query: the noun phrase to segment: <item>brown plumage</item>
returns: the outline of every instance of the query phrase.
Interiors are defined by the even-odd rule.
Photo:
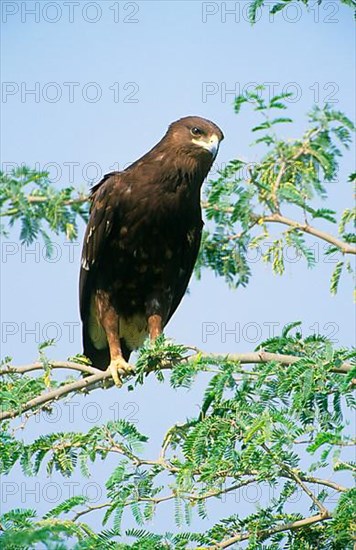
[[[199,117],[185,117],[171,124],[162,140],[144,156],[123,171],[109,173],[92,189],[90,217],[84,239],[80,277],[80,308],[83,327],[84,354],[91,359],[93,365],[103,370],[109,367],[116,383],[120,383],[118,372],[130,369],[128,362],[132,350],[137,349],[149,334],[152,341],[160,334],[178,306],[185,292],[191,276],[200,246],[202,226],[200,199],[201,186],[210,169],[223,136],[221,130],[212,122]]]

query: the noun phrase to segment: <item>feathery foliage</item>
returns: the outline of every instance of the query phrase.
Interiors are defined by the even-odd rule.
[[[123,420],[96,425],[87,432],[55,432],[37,437],[30,444],[19,438],[11,420],[4,421],[1,439],[1,474],[9,475],[18,464],[28,477],[55,472],[69,478],[78,468],[83,476],[91,476],[97,462],[116,455],[116,463],[106,482],[106,499],[93,506],[84,495],[74,495],[48,511],[41,520],[34,511],[20,509],[5,513],[0,521],[3,531],[0,540],[5,548],[35,548],[39,541],[51,549],[55,543],[64,549],[70,540],[74,548],[174,548],[219,547],[231,539],[248,540],[248,548],[318,548],[351,549],[353,544],[353,515],[355,491],[344,486],[336,478],[343,471],[350,480],[355,467],[349,460],[348,449],[356,443],[346,421],[356,404],[352,392],[356,372],[355,353],[344,349],[335,349],[330,341],[321,335],[303,336],[299,323],[291,323],[280,335],[261,343],[256,353],[274,354],[275,359],[244,363],[233,356],[212,356],[190,350],[160,338],[150,350],[149,344],[143,348],[132,383],[144,384],[144,375],[162,368],[170,372],[170,383],[178,392],[192,387],[197,379],[208,376],[200,410],[195,417],[180,420],[167,433],[162,443],[158,458],[147,457],[146,444],[148,439],[130,422]],[[238,515],[223,518],[203,534],[189,531],[195,517],[208,518],[211,499],[223,503],[231,493],[243,501],[245,488],[251,486],[258,491],[260,506],[249,514],[238,507]],[[158,534],[148,529],[159,508],[169,501],[178,528],[188,528],[188,532]],[[103,531],[96,533],[82,520],[94,510],[102,510]],[[30,376],[10,374],[3,370],[3,392],[10,391],[24,378],[29,382]],[[23,400],[18,393],[8,405],[19,418]],[[47,387],[41,386],[41,377],[31,379],[40,380],[37,392],[59,387],[52,371]],[[124,528],[129,513],[139,527],[128,530]],[[311,525],[303,514],[308,501],[312,520]],[[300,530],[288,528],[295,522],[301,522]],[[295,359],[287,364],[282,359],[291,356]],[[134,540],[128,544],[122,542],[124,536]],[[325,528],[319,525],[319,521],[327,521]]]
[[[343,148],[349,147],[354,129],[352,122],[342,113],[327,105],[323,108],[314,107],[309,114],[309,127],[300,139],[280,139],[276,130],[279,126],[292,122],[289,117],[279,115],[279,111],[287,109],[285,101],[289,94],[281,94],[268,99],[263,86],[239,96],[235,99],[235,112],[239,114],[243,105],[251,106],[262,118],[262,122],[251,129],[258,136],[253,145],[265,145],[267,151],[258,163],[253,164],[237,159],[231,161],[221,170],[217,179],[209,182],[206,190],[205,211],[210,223],[205,233],[196,271],[199,276],[202,267],[208,267],[233,286],[247,286],[251,275],[251,265],[260,259],[270,265],[274,273],[280,275],[284,273],[287,263],[303,260],[310,269],[323,259],[335,264],[330,283],[330,292],[336,294],[343,270],[353,274],[353,265],[346,259],[348,254],[354,254],[356,210],[347,208],[342,214],[338,226],[338,235],[334,237],[335,229],[330,233],[316,228],[315,223],[320,220],[332,225],[337,225],[337,213],[321,204],[327,197],[327,187],[336,177]],[[281,226],[283,230],[276,235],[276,229]],[[350,175],[350,183],[355,179]]]
[[[327,0],[275,0],[274,2],[263,0],[251,0],[249,5],[248,16],[251,23],[254,24],[259,20],[260,9],[266,7],[271,15],[277,14],[285,10],[287,11],[288,6],[298,3],[305,6],[308,11],[315,10],[319,8],[324,2],[325,4]],[[340,0],[340,3],[345,5],[353,9],[356,16],[356,0]],[[332,15],[335,15],[334,11]]]
[[[30,478],[55,475],[66,480],[78,473],[85,479],[95,477],[95,467],[105,465],[106,479],[101,501],[94,504],[79,491],[41,513],[34,509],[14,508],[0,516],[0,547],[12,550],[57,549],[94,550],[98,549],[141,550],[244,548],[251,550],[353,550],[355,535],[354,515],[356,492],[352,485],[356,464],[349,458],[356,442],[349,424],[356,404],[353,392],[356,376],[355,351],[335,347],[327,337],[317,334],[304,336],[299,321],[286,326],[280,335],[261,342],[254,352],[221,356],[177,344],[162,337],[143,346],[132,374],[123,380],[130,392],[145,384],[149,375],[182,393],[204,382],[205,387],[197,414],[187,419],[184,410],[177,411],[177,422],[169,428],[155,454],[149,446],[149,435],[143,435],[134,423],[122,419],[96,424],[85,432],[60,430],[34,437],[26,427],[43,412],[51,416],[55,404],[110,387],[107,374],[96,370],[81,355],[59,365],[48,359],[44,351],[51,341],[40,345],[38,364],[21,368],[13,367],[11,358],[4,358],[0,367],[1,432],[0,437],[0,473],[6,479],[20,470]],[[251,275],[250,253],[258,254],[278,275],[284,274],[287,249],[313,267],[320,256],[336,259],[329,290],[336,294],[343,271],[352,272],[348,257],[355,252],[355,210],[347,207],[340,215],[322,202],[328,198],[328,187],[334,181],[343,150],[349,147],[354,126],[344,114],[328,106],[311,109],[308,127],[301,138],[283,139],[276,130],[292,122],[285,114],[287,94],[266,98],[262,86],[235,98],[235,114],[249,105],[262,119],[252,130],[257,148],[266,148],[259,162],[253,165],[234,158],[207,187],[204,205],[209,230],[205,232],[197,272],[208,267],[233,286],[247,285]],[[20,223],[20,241],[27,244],[43,237],[48,255],[52,252],[51,233],[76,238],[78,220],[88,218],[88,197],[71,186],[57,191],[46,174],[22,168],[0,176],[0,203],[3,218],[11,225]],[[175,532],[157,532],[154,522],[161,508],[167,508],[176,522]],[[253,23],[265,0],[251,0],[249,16]],[[278,0],[271,8],[272,14],[285,9],[291,0]],[[56,367],[71,366],[71,377],[58,377]],[[258,496],[254,505],[247,506],[247,489],[253,489]],[[229,498],[235,499],[234,514],[228,516],[225,505]],[[99,532],[90,526],[92,513],[102,522]],[[211,523],[204,533],[193,528],[200,520]],[[324,247],[320,253],[310,241],[311,236]],[[334,228],[331,233],[317,227],[318,222]],[[212,503],[219,520],[211,521]],[[340,0],[353,8],[356,0]],[[309,7],[308,0],[298,0]]]

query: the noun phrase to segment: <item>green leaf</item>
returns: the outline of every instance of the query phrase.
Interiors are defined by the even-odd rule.
[[[331,279],[330,286],[330,291],[334,296],[337,292],[340,280],[340,279],[344,264],[344,261],[339,261],[336,265],[333,272]]]

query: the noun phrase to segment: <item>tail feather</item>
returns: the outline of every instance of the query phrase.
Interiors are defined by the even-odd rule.
[[[109,348],[107,347],[100,349],[95,348],[91,340],[89,333],[85,324],[83,324],[83,352],[86,357],[89,358],[93,366],[97,368],[102,370],[106,370],[109,365],[110,361],[110,357]]]

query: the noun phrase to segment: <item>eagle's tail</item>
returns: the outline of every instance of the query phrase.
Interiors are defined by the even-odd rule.
[[[106,370],[109,365],[110,361],[110,355],[108,346],[102,349],[97,349],[93,344],[89,334],[89,331],[85,324],[83,324],[83,353],[86,357],[90,359],[92,366],[102,370]]]

